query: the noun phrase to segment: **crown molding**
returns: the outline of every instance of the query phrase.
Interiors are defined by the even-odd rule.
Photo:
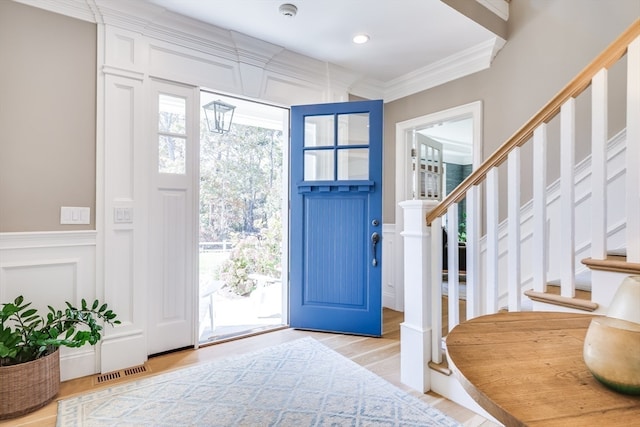
[[[96,23],[97,20],[93,3],[93,0],[13,0],[15,2],[67,16],[81,20]]]
[[[509,1],[505,0],[475,0],[479,3],[485,7],[505,21],[508,21],[509,15]]]
[[[507,42],[497,36],[484,42],[444,59],[385,83],[372,80],[364,80],[356,83],[350,89],[352,94],[368,98],[371,93],[381,92],[385,102],[390,102],[437,86],[463,77],[485,69],[489,68],[493,59],[497,53]]]

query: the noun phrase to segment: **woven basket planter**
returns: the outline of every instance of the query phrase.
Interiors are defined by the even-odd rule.
[[[9,366],[0,366],[0,419],[6,419],[21,416],[45,406],[57,395],[60,385],[59,350],[57,349],[48,355],[33,361]]]

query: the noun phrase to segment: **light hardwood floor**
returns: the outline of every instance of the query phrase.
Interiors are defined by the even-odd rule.
[[[384,314],[383,338],[374,338],[288,329],[283,329],[250,337],[204,347],[197,350],[186,350],[151,358],[147,363],[148,372],[130,377],[124,380],[109,381],[100,385],[95,385],[93,376],[85,377],[63,382],[57,399],[62,399],[116,384],[123,381],[130,381],[164,372],[235,355],[308,336],[315,338],[322,343],[370,370],[393,384],[417,397],[467,426],[492,427],[496,424],[432,392],[424,394],[412,390],[400,383],[400,324],[403,320],[403,313],[385,309]],[[43,408],[26,416],[10,420],[0,421],[0,426],[55,426],[57,405],[55,401]]]

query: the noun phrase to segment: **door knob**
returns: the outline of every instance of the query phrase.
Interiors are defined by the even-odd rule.
[[[376,253],[376,247],[378,243],[380,240],[380,236],[378,232],[374,232],[371,236],[372,248],[373,259],[372,260],[372,265],[375,267],[378,263]]]

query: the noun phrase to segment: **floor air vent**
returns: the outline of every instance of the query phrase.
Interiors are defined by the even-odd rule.
[[[141,365],[135,367],[124,369],[124,375],[127,376],[134,375],[147,372],[147,369],[145,365]]]
[[[120,370],[98,375],[94,377],[94,385],[97,385],[126,378],[127,377],[146,373],[150,371],[146,364]]]

